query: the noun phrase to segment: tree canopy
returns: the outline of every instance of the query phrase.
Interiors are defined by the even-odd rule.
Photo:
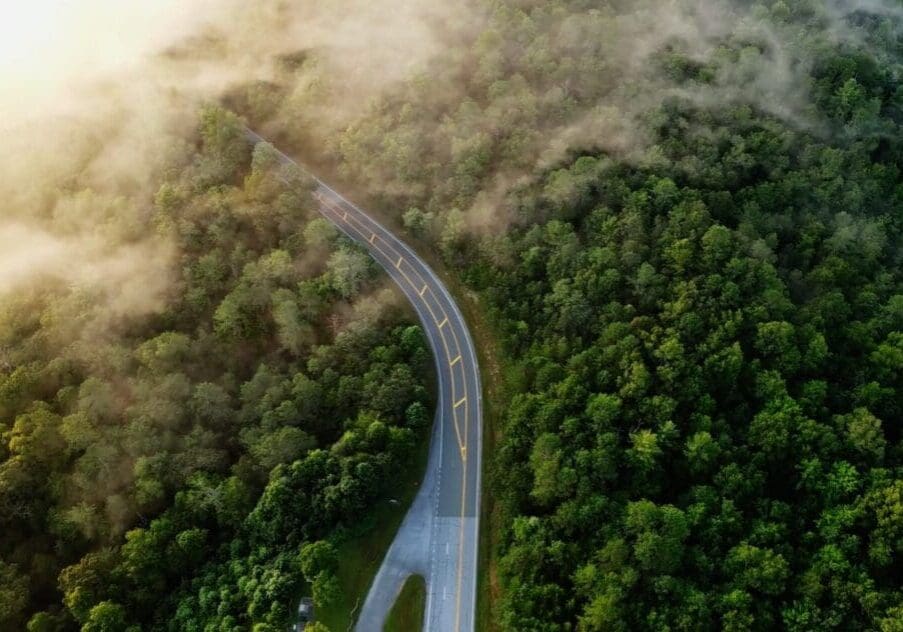
[[[134,632],[141,630],[247,629],[256,624],[284,630],[303,591],[312,591],[316,602],[327,603],[337,591],[334,542],[356,526],[409,462],[430,402],[425,385],[430,368],[424,337],[410,317],[379,292],[373,263],[353,243],[322,226],[304,180],[287,178],[265,144],[249,150],[241,120],[224,110],[210,107],[200,114],[198,149],[162,183],[144,227],[176,246],[175,280],[161,309],[146,316],[108,320],[105,301],[90,301],[91,284],[66,287],[48,280],[6,296],[0,321],[5,363],[0,377],[0,628],[42,631]],[[91,325],[102,319],[114,328],[100,334]]]

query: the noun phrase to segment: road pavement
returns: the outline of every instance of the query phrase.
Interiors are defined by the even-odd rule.
[[[383,624],[407,577],[414,573],[425,577],[427,589],[424,630],[430,632],[472,632],[475,619],[480,494],[482,410],[479,370],[472,339],[460,311],[442,281],[421,258],[383,226],[316,177],[314,193],[321,214],[351,239],[363,246],[400,288],[416,311],[434,355],[438,380],[438,400],[425,478],[369,590],[356,624],[357,632],[382,632]],[[246,135],[252,143],[266,142],[250,129]],[[281,163],[299,166],[292,159],[277,150]]]

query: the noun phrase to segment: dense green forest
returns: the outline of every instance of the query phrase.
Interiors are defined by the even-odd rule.
[[[903,630],[903,84],[903,8],[898,0],[674,0],[472,0],[467,21],[442,27],[443,54],[376,96],[353,94],[326,51],[299,48],[275,58],[271,77],[231,85],[222,101],[292,152],[333,172],[464,283],[470,310],[487,316],[500,370],[483,372],[494,384],[497,443],[485,461],[488,540],[485,625],[509,631],[710,630]],[[280,630],[302,588],[324,604],[335,591],[336,544],[407,464],[429,418],[429,355],[420,332],[383,286],[372,262],[315,215],[305,176],[280,168],[265,144],[251,154],[236,117],[215,107],[202,113],[196,138],[172,151],[154,200],[110,198],[66,181],[69,206],[49,205],[41,221],[63,233],[81,212],[115,245],[156,234],[173,250],[172,282],[161,309],[112,316],[104,289],[46,279],[3,297],[0,322],[0,628],[40,630]],[[190,56],[203,37],[171,55]]]
[[[502,620],[507,629],[713,629],[898,629],[903,617],[899,556],[903,551],[903,478],[900,427],[903,368],[903,279],[900,272],[902,191],[898,171],[875,152],[900,160],[899,148],[875,139],[832,148],[737,109],[713,115],[675,104],[658,120],[663,166],[645,170],[586,155],[549,175],[526,196],[522,213],[555,218],[515,231],[496,245],[513,264],[472,266],[469,272],[491,300],[505,334],[504,342],[525,376],[507,414],[498,462],[497,493],[510,511],[500,569],[506,583]],[[706,134],[674,132],[704,124]],[[712,157],[701,165],[690,163],[697,156]]]
[[[347,179],[365,185],[416,237],[439,246],[444,258],[480,295],[504,350],[510,392],[489,482],[501,526],[489,563],[501,581],[490,624],[505,630],[901,630],[903,625],[903,447],[899,423],[903,409],[903,11],[898,3],[698,3],[596,2],[488,2],[486,23],[467,45],[381,101],[334,140],[331,152]]]
[[[177,279],[163,310],[138,318],[101,318],[108,307],[91,284],[68,286],[46,278],[8,296],[3,303],[0,330],[4,366],[0,373],[0,628],[51,630],[223,629],[282,629],[304,588],[326,604],[336,591],[334,542],[347,527],[355,527],[409,459],[427,421],[429,355],[422,335],[391,291],[382,288],[371,259],[316,216],[305,176],[279,166],[269,145],[258,145],[252,156],[239,120],[222,110],[208,108],[199,120],[198,147],[173,166],[147,214],[140,199],[95,205],[97,226],[105,225],[124,242],[150,230],[175,243]],[[99,319],[114,329],[98,333],[89,324]],[[48,218],[50,230],[64,226],[58,214]]]

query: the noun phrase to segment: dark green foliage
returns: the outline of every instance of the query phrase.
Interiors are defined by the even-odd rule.
[[[133,632],[143,629],[247,629],[258,622],[283,629],[303,588],[324,604],[336,593],[335,554],[328,541],[359,521],[409,461],[420,428],[407,413],[429,405],[423,379],[430,366],[424,338],[400,311],[365,293],[373,290],[374,268],[364,254],[334,231],[305,230],[315,214],[307,183],[277,166],[267,145],[250,152],[240,120],[224,110],[210,107],[201,116],[199,149],[186,165],[173,165],[176,176],[162,185],[146,230],[156,230],[177,248],[176,279],[167,302],[158,312],[123,323],[88,344],[58,331],[63,323],[90,323],[105,309],[77,295],[82,289],[40,284],[10,295],[0,321],[8,365],[0,374],[0,628],[45,631],[81,629],[97,632]],[[328,265],[307,264],[332,251]]]
[[[475,10],[463,44],[371,106],[327,144],[342,173],[399,215],[413,237],[433,244],[486,306],[514,376],[489,477],[501,526],[497,565],[501,596],[495,622],[507,630],[900,630],[903,619],[903,443],[903,283],[901,26],[899,7],[889,1],[700,2],[491,0]],[[415,431],[430,422],[422,377],[431,364],[421,333],[391,312],[376,320],[360,294],[372,287],[373,265],[312,213],[303,177],[278,170],[271,147],[248,151],[237,117],[215,108],[203,112],[196,152],[156,194],[154,226],[177,245],[179,285],[163,312],[84,338],[96,298],[90,289],[44,288],[20,292],[2,305],[0,392],[0,621],[18,629],[32,612],[29,630],[92,629],[281,630],[302,587],[324,604],[336,594],[333,541],[366,510],[409,457]],[[275,82],[297,75],[317,89],[259,82],[233,89],[230,101],[307,149],[322,124],[289,101],[327,98],[336,73],[318,75],[317,54],[283,57]],[[127,236],[151,229],[145,221],[112,205],[102,220]]]
[[[656,134],[662,156],[654,170],[614,165],[607,158],[583,157],[548,175],[523,195],[525,209],[551,219],[522,221],[503,241],[511,264],[492,267],[494,241],[471,271],[492,304],[508,350],[527,376],[524,391],[511,402],[498,455],[499,491],[508,516],[500,568],[505,588],[501,624],[511,630],[895,629],[901,603],[899,518],[903,468],[900,429],[900,299],[903,295],[900,169],[903,153],[898,139],[882,147],[868,138],[831,143],[736,109],[704,112],[677,101],[665,107]],[[560,194],[577,179],[582,183],[580,196]],[[903,134],[896,121],[882,119],[899,140]]]
[[[731,112],[707,118],[707,138],[686,134],[667,141],[674,126],[664,126],[667,166],[651,172],[597,161],[588,209],[566,222],[552,220],[512,231],[507,247],[518,264],[489,270],[485,291],[497,311],[507,348],[525,370],[527,392],[512,401],[499,454],[500,490],[510,517],[500,566],[506,587],[503,624],[510,629],[671,629],[876,629],[890,624],[901,599],[899,576],[892,568],[903,551],[883,534],[900,510],[901,460],[899,360],[891,360],[902,323],[896,313],[903,287],[898,255],[903,249],[901,223],[891,220],[903,205],[898,168],[902,161],[873,163],[866,144],[837,149],[764,119],[737,126]],[[725,188],[682,168],[686,156],[712,154],[711,169],[724,169],[724,156],[712,145],[728,135],[747,149],[747,169],[763,168]],[[569,204],[546,194],[538,191],[549,216],[572,215]],[[827,170],[851,164],[831,195],[824,191]],[[698,122],[700,114],[689,107],[673,107],[668,116]],[[851,190],[873,192],[851,205]],[[779,173],[764,175],[775,161],[788,165]],[[571,168],[586,173],[587,157]],[[771,150],[752,151],[750,139]]]
[[[502,592],[495,623],[508,630],[900,630],[903,457],[899,420],[903,410],[903,184],[900,11],[893,3],[785,2],[764,3],[489,2],[489,15],[462,57],[465,71],[436,64],[429,80],[413,81],[345,130],[339,145],[343,169],[356,180],[407,193],[389,201],[411,233],[440,247],[443,256],[485,300],[515,374],[492,469],[502,528],[498,568]],[[434,90],[444,79],[459,89]]]

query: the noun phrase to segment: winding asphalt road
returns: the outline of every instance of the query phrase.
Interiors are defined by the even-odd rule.
[[[480,492],[482,411],[479,369],[473,343],[460,310],[439,278],[419,256],[375,220],[316,177],[314,193],[321,214],[351,239],[362,245],[403,291],[417,313],[435,357],[438,380],[438,402],[425,478],[369,590],[356,625],[357,632],[382,632],[383,624],[407,577],[415,573],[424,577],[427,587],[424,630],[430,632],[472,632],[475,619]],[[253,144],[266,141],[250,129],[246,135]],[[276,150],[280,162],[300,167],[292,159]]]

